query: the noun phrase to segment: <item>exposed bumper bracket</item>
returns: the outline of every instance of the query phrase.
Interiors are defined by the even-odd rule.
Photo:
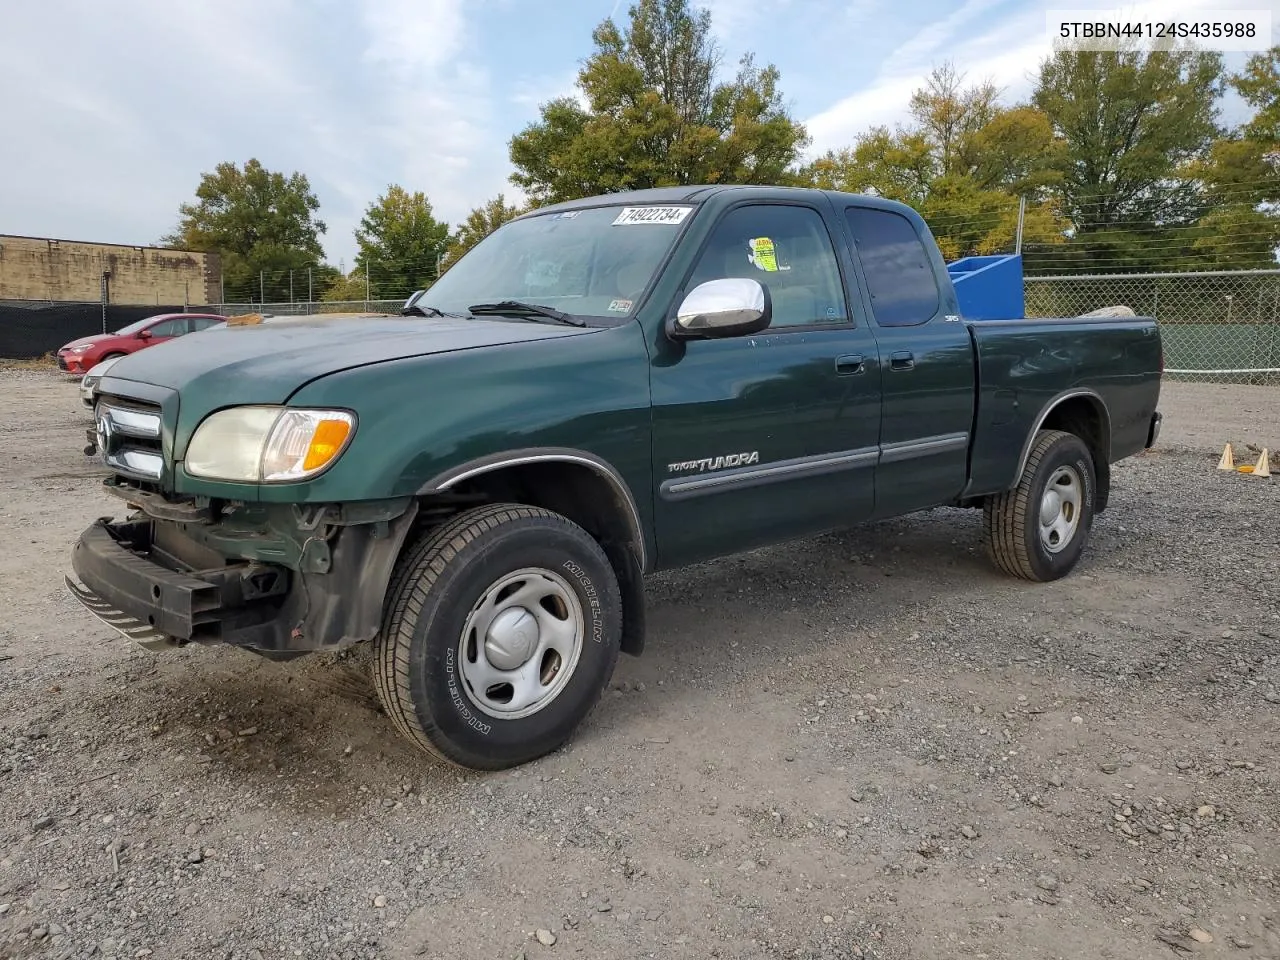
[[[182,646],[182,642],[157,630],[150,625],[126,614],[74,581],[70,576],[64,576],[64,581],[69,591],[87,610],[103,623],[115,630],[122,636],[149,650],[154,651]]]

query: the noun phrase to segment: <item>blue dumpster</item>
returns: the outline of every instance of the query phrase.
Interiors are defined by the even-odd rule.
[[[956,293],[962,315],[969,320],[998,320],[1021,319],[1025,314],[1025,308],[1022,260],[1020,254],[965,257],[947,265]]]

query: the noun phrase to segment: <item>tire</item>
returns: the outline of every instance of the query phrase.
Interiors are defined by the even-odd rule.
[[[109,359],[116,359],[121,358],[127,355],[126,353],[118,351],[109,353],[100,358],[99,363]]]
[[[619,655],[622,631],[622,601],[616,578],[603,550],[582,528],[552,511],[516,504],[497,504],[466,511],[434,529],[401,556],[388,591],[382,628],[374,643],[373,670],[378,697],[400,733],[426,752],[458,766],[497,771],[529,762],[562,746],[595,706],[612,675]]]
[[[1004,573],[1027,580],[1045,582],[1065,577],[1075,567],[1088,543],[1095,511],[1096,467],[1088,446],[1077,435],[1055,430],[1039,432],[1017,486],[995,497],[989,497],[984,504],[984,539],[989,558]]]

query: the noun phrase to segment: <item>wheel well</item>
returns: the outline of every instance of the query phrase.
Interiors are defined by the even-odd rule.
[[[1110,491],[1110,432],[1108,418],[1099,400],[1088,396],[1078,396],[1065,399],[1051,410],[1041,425],[1041,429],[1053,429],[1071,433],[1081,438],[1089,448],[1094,460],[1098,486],[1095,510],[1100,513],[1107,507]]]
[[[625,493],[608,477],[584,463],[546,461],[501,467],[452,484],[444,494],[425,494],[420,501],[427,515],[457,507],[502,502],[520,503],[555,511],[582,527],[601,545],[617,577],[622,596],[624,617],[622,651],[639,656],[644,642],[643,550],[642,532]]]

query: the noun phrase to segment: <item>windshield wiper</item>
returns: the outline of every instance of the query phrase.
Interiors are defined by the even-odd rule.
[[[415,303],[401,309],[401,316],[418,315],[424,317],[449,317],[466,319],[465,315],[459,314],[449,313],[432,306],[425,306]]]
[[[495,303],[486,303],[471,305],[467,308],[475,315],[505,315],[524,316],[529,319],[536,317],[545,317],[563,323],[584,328],[587,322],[579,318],[547,306],[512,300],[506,300]]]

